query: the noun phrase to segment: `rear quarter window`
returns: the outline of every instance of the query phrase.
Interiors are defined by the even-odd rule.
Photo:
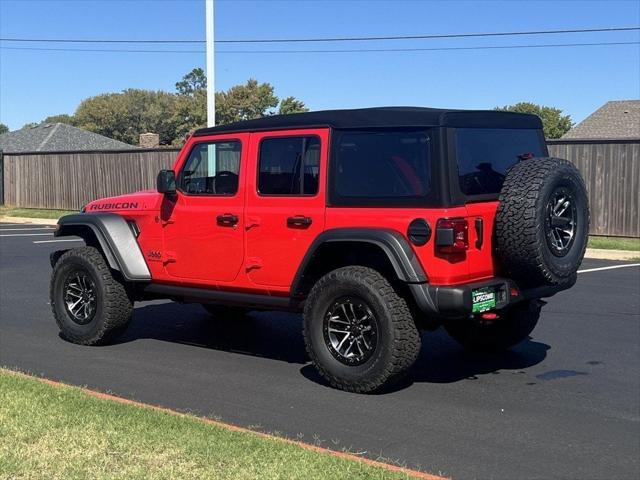
[[[456,154],[460,190],[467,196],[499,194],[506,174],[510,167],[527,156],[545,156],[546,152],[541,133],[538,129],[497,129],[461,128],[456,130],[455,136]]]
[[[423,131],[359,131],[339,132],[335,141],[332,158],[331,181],[332,205],[351,205],[364,206],[424,204],[432,196],[431,163],[431,132]]]

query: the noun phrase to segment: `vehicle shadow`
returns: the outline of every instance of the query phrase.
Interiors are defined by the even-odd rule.
[[[194,304],[181,305],[176,303],[164,303],[162,304],[147,304],[135,308],[133,318],[127,330],[111,343],[116,344],[127,343],[142,339],[150,339],[266,358],[292,363],[305,364],[308,360],[302,336],[302,321],[300,315],[280,312],[252,312],[248,315],[235,318],[216,318],[208,314],[200,305]]]
[[[301,374],[310,380],[320,384],[327,385],[309,362],[302,335],[302,320],[300,315],[280,312],[253,312],[243,317],[222,319],[213,318],[198,305],[181,305],[173,303],[143,305],[135,309],[133,320],[125,333],[112,343],[127,343],[142,339],[151,339],[283,361],[302,365]],[[406,379],[392,387],[378,393],[388,393],[406,388],[413,383],[452,383],[464,380],[475,380],[479,375],[494,374],[504,370],[518,371],[538,364],[546,358],[550,345],[529,339],[509,351],[497,354],[475,354],[466,352],[441,329],[434,332],[425,332],[422,336],[422,347],[419,357]]]
[[[511,371],[515,373],[525,373],[523,369],[539,364],[546,358],[547,352],[551,347],[544,343],[535,341],[530,338],[508,351],[497,353],[472,353],[464,350],[441,328],[433,332],[423,332],[422,337],[422,347],[419,356],[407,376],[400,381],[375,393],[380,394],[391,393],[408,388],[414,383],[421,383],[444,384],[470,380],[477,380],[480,376],[490,374],[498,374],[502,371]],[[312,365],[307,365],[301,369],[301,373],[308,379],[317,383],[327,385],[326,381],[318,374]]]

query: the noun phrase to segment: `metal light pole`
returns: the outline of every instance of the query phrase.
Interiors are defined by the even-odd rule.
[[[215,79],[214,46],[214,0],[205,0],[206,42],[206,66],[207,88],[207,126],[211,127],[215,126]]]

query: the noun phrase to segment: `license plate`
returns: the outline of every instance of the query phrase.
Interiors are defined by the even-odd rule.
[[[472,290],[472,313],[481,313],[495,308],[496,304],[496,293],[494,289],[490,287],[486,287],[484,288]]]

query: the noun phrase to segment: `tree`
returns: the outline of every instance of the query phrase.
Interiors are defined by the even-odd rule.
[[[309,111],[304,103],[294,97],[286,97],[281,102],[275,94],[273,86],[268,83],[260,83],[254,79],[249,79],[246,84],[234,86],[227,90],[215,93],[216,109],[216,121],[218,125],[272,115],[277,112],[282,114]],[[185,136],[196,129],[206,126],[207,121],[206,112],[207,105],[206,78],[202,69],[196,68],[183,77],[181,81],[176,83],[176,108],[173,119],[176,124],[176,137],[173,142],[174,146],[182,144]]]
[[[74,115],[59,115],[47,117],[44,122],[51,123],[59,122],[69,124],[131,144],[137,144],[141,133],[150,132],[159,133],[161,145],[181,145],[186,135],[198,128],[206,126],[207,120],[206,112],[207,108],[206,76],[202,68],[195,68],[175,84],[176,93],[135,89],[129,89],[119,93],[108,93],[88,98],[82,101]],[[294,97],[286,97],[281,102],[275,94],[273,86],[268,83],[260,83],[253,78],[242,85],[236,85],[225,91],[215,93],[216,103],[216,123],[221,124],[261,117],[277,113],[290,113],[307,111],[305,104]]]
[[[22,129],[31,128],[35,127],[39,125],[39,123],[35,122],[30,122],[25,124],[20,128]]]
[[[502,107],[496,107],[495,110],[534,114],[540,117],[542,121],[545,137],[549,139],[559,138],[572,128],[573,122],[570,115],[563,115],[561,110],[556,108],[538,105],[528,102],[522,102],[515,104]]]
[[[129,89],[119,93],[103,94],[83,100],[76,111],[75,116],[77,126],[111,138],[132,144],[138,144],[140,133],[151,132],[160,134],[160,144],[171,144],[176,136],[176,129],[177,125],[174,113],[176,108],[176,95],[166,92],[135,89]]]
[[[9,131],[9,127],[6,125],[2,123],[0,123],[0,134],[8,133]]]
[[[198,91],[205,90],[207,86],[207,79],[205,73],[202,68],[195,68],[183,77],[182,80],[174,84],[179,95],[184,95],[193,96]]]
[[[259,83],[254,79],[249,79],[246,84],[233,86],[229,90],[221,92],[216,92],[216,117],[217,123],[223,124],[263,117],[274,113],[273,109],[278,105],[279,101],[278,97],[274,93],[274,87],[268,83]]]
[[[74,116],[66,114],[59,114],[57,115],[49,116],[44,119],[42,123],[61,123],[69,125],[76,126],[77,122]]]
[[[176,125],[176,136],[172,143],[179,146],[184,142],[185,136],[189,134],[198,128],[205,127],[207,123],[206,90],[200,89],[195,91],[192,95],[177,95],[175,109],[173,119]]]
[[[279,114],[287,114],[305,112],[309,111],[309,110],[302,101],[295,98],[295,97],[290,96],[281,100],[278,111]]]

